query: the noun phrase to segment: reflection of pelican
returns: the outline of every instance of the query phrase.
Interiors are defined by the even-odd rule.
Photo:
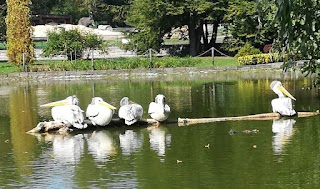
[[[125,155],[129,155],[134,152],[135,152],[142,147],[143,141],[143,137],[144,136],[140,135],[132,130],[126,130],[124,134],[119,134],[120,144],[120,146],[122,150],[122,154]]]
[[[86,115],[88,118],[92,123],[94,125],[104,126],[109,124],[111,120],[114,113],[115,107],[111,105],[106,102],[100,97],[94,97],[91,102],[88,106],[86,111]]]
[[[79,162],[80,158],[84,151],[84,140],[85,136],[82,134],[77,134],[79,135],[71,136],[67,136],[67,137],[56,135],[53,138],[52,145],[53,143],[53,154],[55,159],[60,163],[64,163],[69,164],[69,163],[74,164]]]
[[[55,121],[58,121],[65,122],[79,129],[83,129],[87,127],[87,125],[86,124],[82,124],[84,120],[83,111],[78,105],[79,105],[79,101],[77,97],[75,95],[71,96],[70,96],[63,100],[58,101],[45,104],[40,106],[41,107],[52,107],[51,111],[52,117]]]
[[[155,102],[151,102],[149,105],[148,114],[154,119],[161,122],[161,121],[165,121],[168,117],[170,113],[170,108],[166,103],[165,96],[161,94],[158,94],[155,98]]]
[[[129,101],[129,98],[127,97],[123,97],[120,102],[120,106],[118,114],[120,118],[124,119],[126,125],[131,125],[140,120],[143,114],[143,110],[142,106],[136,103]]]
[[[290,99],[296,100],[282,85],[280,81],[273,81],[270,86],[273,91],[278,95],[278,98],[272,100],[271,103],[273,111],[273,112],[277,112],[283,116],[292,116],[296,114],[296,111],[293,109],[292,104],[292,100]],[[286,95],[287,97],[284,96]],[[288,97],[290,98],[287,98]]]
[[[92,135],[88,138],[87,143],[88,141],[88,149],[89,153],[91,153],[96,160],[101,161],[105,161],[109,159],[107,158],[113,155],[116,155],[116,149],[115,144],[112,137],[110,133],[106,131],[96,131],[92,133]]]
[[[274,152],[277,154],[281,154],[283,146],[287,143],[290,142],[290,139],[293,133],[293,125],[294,125],[296,121],[292,119],[281,119],[279,120],[273,120],[272,128],[272,132],[276,135],[273,136],[273,144]]]
[[[152,127],[152,128],[148,130],[150,131],[149,136],[150,148],[153,150],[155,150],[160,158],[165,156],[166,149],[166,145],[170,145],[171,141],[171,135],[169,134],[166,135],[166,131],[165,130],[160,128],[161,127]]]

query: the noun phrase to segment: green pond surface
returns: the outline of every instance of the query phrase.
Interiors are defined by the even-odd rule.
[[[125,96],[142,105],[144,109],[143,119],[149,118],[147,112],[149,104],[159,92],[164,94],[171,109],[170,120],[176,120],[180,117],[185,118],[222,117],[247,115],[272,112],[270,101],[278,96],[269,87],[274,78],[280,80],[284,87],[296,97],[295,107],[296,111],[318,111],[320,102],[318,88],[309,89],[311,81],[294,73],[284,74],[274,71],[258,72],[195,74],[171,77],[167,76],[142,78],[85,80],[77,81],[53,81],[14,83],[3,83],[0,87],[0,187],[5,188],[287,188],[320,188],[320,116],[276,120],[254,121],[231,121],[181,126],[176,123],[162,124],[158,127],[129,126],[100,128],[93,130],[69,133],[71,135],[32,135],[25,133],[40,122],[51,119],[50,109],[40,107],[41,104],[63,99],[74,94],[78,96],[83,111],[93,96],[99,96],[119,109],[119,100]],[[242,131],[257,129],[257,133],[247,133]]]

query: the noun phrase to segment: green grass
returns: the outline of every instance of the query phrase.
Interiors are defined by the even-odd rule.
[[[153,57],[152,62],[153,68],[164,68],[187,67],[207,68],[212,67],[233,67],[238,66],[237,62],[235,58],[225,57],[214,57],[214,64],[212,64],[212,58],[210,57]],[[35,72],[48,71],[83,70],[91,70],[91,60],[78,60],[76,61],[37,61],[29,66],[29,70]],[[100,70],[129,69],[138,69],[149,68],[150,64],[149,58],[116,58],[112,59],[100,59],[94,60],[95,69]],[[0,74],[5,74],[22,71],[23,69],[21,65],[20,67],[4,62],[0,64]]]
[[[236,58],[230,57],[214,57],[214,62],[212,62],[212,58],[210,57],[200,57],[197,59],[201,59],[200,63],[196,64],[195,67],[234,67],[240,65],[237,62]]]
[[[2,63],[1,61],[0,66],[0,74],[5,74],[9,73],[18,72],[22,70],[22,67],[18,67],[12,64],[6,63],[8,62],[4,62]]]

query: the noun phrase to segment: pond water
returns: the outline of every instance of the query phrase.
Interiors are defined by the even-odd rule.
[[[6,188],[173,188],[320,188],[320,116],[279,120],[257,121],[232,121],[180,126],[176,123],[163,124],[158,127],[113,127],[73,133],[67,136],[57,135],[30,135],[25,132],[36,126],[38,122],[51,119],[49,108],[39,108],[41,104],[62,99],[74,94],[78,96],[81,108],[85,110],[93,96],[99,96],[118,108],[119,102],[124,95],[144,106],[144,118],[148,118],[147,111],[148,105],[158,93],[165,94],[172,111],[169,119],[174,120],[180,117],[195,118],[237,116],[271,112],[271,100],[276,97],[269,85],[276,78],[296,97],[295,107],[296,111],[315,111],[319,109],[319,94],[317,89],[308,89],[311,81],[294,73],[266,72],[234,72],[170,76],[164,75],[159,77],[98,80],[3,83],[0,87],[0,166],[0,186]],[[254,133],[246,133],[242,131],[256,129],[260,132]],[[237,131],[231,134],[230,130]]]

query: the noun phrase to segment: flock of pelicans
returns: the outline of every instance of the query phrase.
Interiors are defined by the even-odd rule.
[[[83,111],[79,106],[79,99],[74,95],[66,98],[66,99],[41,105],[41,107],[52,107],[51,111],[52,117],[55,121],[58,121],[70,124],[74,127],[79,129],[83,129],[87,128],[87,124],[84,123],[84,118]],[[94,97],[91,102],[88,106],[85,113],[87,118],[91,121],[93,125],[104,126],[108,125],[111,121],[116,109],[117,108],[106,102],[100,97]],[[296,100],[282,85],[280,81],[273,81],[270,86],[273,91],[278,95],[278,98],[272,100],[271,103],[273,112],[277,112],[283,116],[294,116],[296,113],[292,106],[292,100]],[[126,125],[131,125],[135,123],[141,119],[143,114],[143,107],[135,102],[130,101],[128,97],[123,97],[120,102],[120,107],[118,112],[119,118],[124,120]],[[166,121],[170,113],[170,107],[166,103],[166,99],[164,95],[158,94],[155,98],[155,102],[151,102],[149,105],[148,114],[155,120],[159,122]]]
[[[79,99],[74,95],[66,98],[66,99],[41,105],[41,107],[52,107],[51,111],[52,117],[54,121],[58,121],[69,124],[76,128],[81,129],[86,129],[88,124],[84,123],[84,119],[83,110],[79,106]],[[88,106],[86,110],[86,117],[90,120],[93,125],[101,126],[105,126],[110,123],[115,112],[116,109],[117,108],[106,102],[100,97],[93,97],[91,102]],[[126,125],[131,125],[135,123],[141,119],[143,114],[143,108],[140,104],[130,101],[128,97],[123,97],[120,102],[120,107],[118,113],[120,119],[123,119]],[[155,97],[155,101],[149,104],[148,114],[155,120],[159,122],[165,121],[168,117],[170,113],[170,107],[166,104],[165,95],[159,94]]]

